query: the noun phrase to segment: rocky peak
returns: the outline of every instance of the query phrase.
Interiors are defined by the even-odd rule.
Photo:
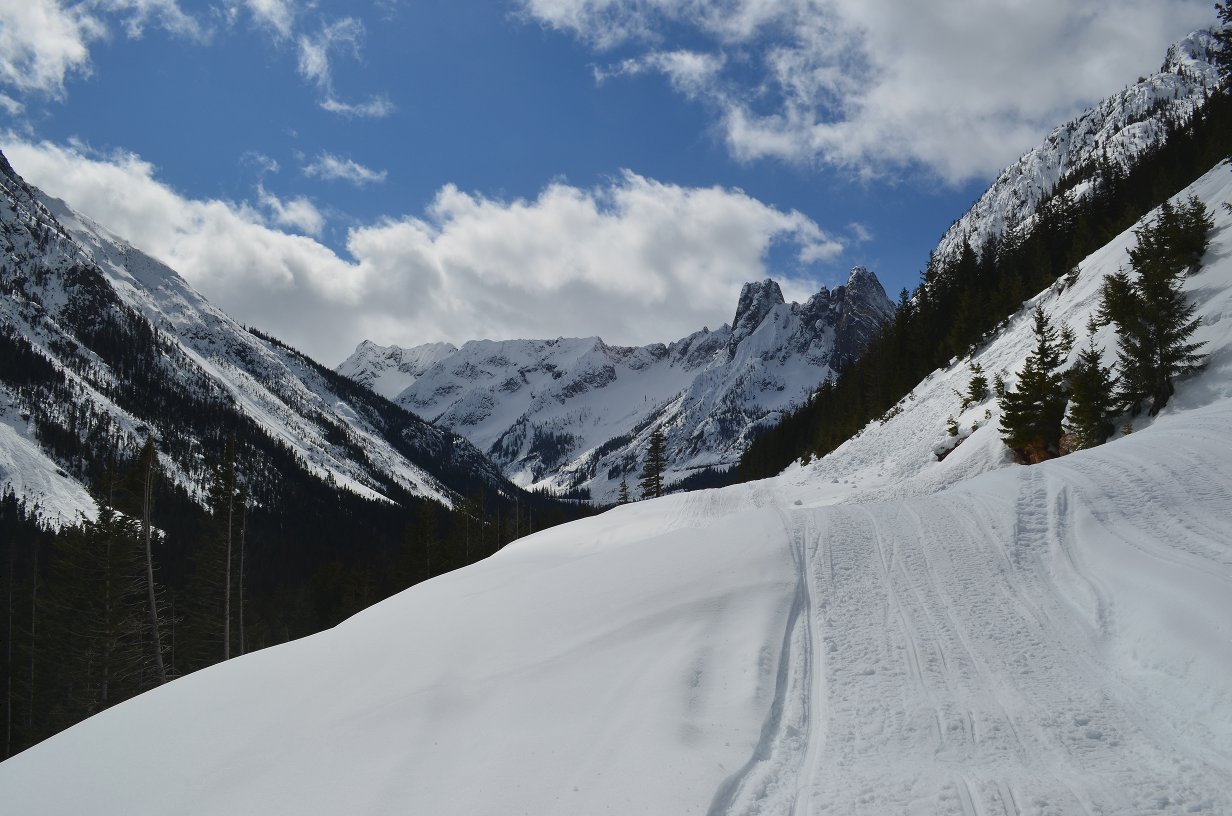
[[[758,282],[745,283],[742,288],[733,322],[729,348],[733,350],[743,339],[752,334],[772,310],[785,302],[780,286],[773,280],[768,278]]]
[[[833,294],[833,300],[850,305],[857,301],[867,306],[876,314],[882,318],[888,318],[893,312],[893,307],[887,296],[881,283],[873,272],[862,266],[856,266],[852,270],[845,285],[838,287]]]

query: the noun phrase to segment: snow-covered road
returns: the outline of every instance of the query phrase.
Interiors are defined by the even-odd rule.
[[[779,685],[783,698],[770,717],[753,763],[726,784],[714,801],[711,814],[1061,814],[1232,813],[1232,664],[1232,495],[1232,414],[1217,408],[1188,417],[1182,428],[1156,428],[1153,434],[1042,466],[1004,470],[924,500],[784,510],[801,569],[802,616],[793,619]]]

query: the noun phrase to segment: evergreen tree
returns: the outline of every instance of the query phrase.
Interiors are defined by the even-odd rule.
[[[1060,335],[1041,306],[1037,306],[1033,315],[1036,346],[1019,374],[1016,388],[1011,392],[1008,388],[1000,402],[1002,411],[1001,428],[1003,439],[1023,463],[1035,463],[1059,455],[1062,426],[1067,400],[1067,388],[1060,368],[1068,351]]]
[[[1080,353],[1077,360],[1068,373],[1070,385],[1070,400],[1065,430],[1073,439],[1073,449],[1085,449],[1103,444],[1111,435],[1115,427],[1113,421],[1116,411],[1112,377],[1109,369],[1102,365],[1102,350],[1095,347],[1093,334],[1096,327],[1094,323],[1089,328],[1088,344]]]
[[[1215,64],[1219,69],[1221,78],[1226,82],[1232,75],[1232,2],[1221,2],[1214,4],[1220,25],[1215,30],[1216,45],[1213,56]]]
[[[1204,205],[1194,198],[1178,209],[1166,201],[1157,220],[1137,230],[1137,244],[1128,251],[1134,278],[1122,271],[1108,277],[1102,290],[1101,319],[1117,325],[1119,384],[1117,396],[1121,406],[1135,416],[1145,401],[1150,400],[1149,413],[1153,416],[1161,410],[1175,391],[1174,378],[1196,371],[1201,366],[1200,343],[1189,342],[1200,321],[1194,317],[1195,307],[1187,303],[1180,284],[1184,275],[1197,269],[1208,244],[1212,221]]]
[[[963,411],[984,401],[988,396],[989,385],[988,379],[980,365],[975,362],[971,362],[969,368],[971,375],[967,391],[963,398],[962,405]]]
[[[622,480],[620,484],[618,498],[618,504],[624,505],[630,503],[631,499],[628,483],[626,478],[622,477]]]
[[[639,483],[644,498],[651,498],[661,496],[663,492],[663,478],[666,467],[666,439],[663,431],[661,427],[654,429],[649,437],[647,453]]]
[[[147,687],[148,646],[145,608],[146,590],[143,561],[137,545],[140,538],[139,524],[102,504],[96,521],[85,521],[56,537],[49,565],[50,590],[44,597],[44,634],[40,637],[47,677],[40,683],[49,702],[44,714],[52,728],[62,727],[124,700]]]

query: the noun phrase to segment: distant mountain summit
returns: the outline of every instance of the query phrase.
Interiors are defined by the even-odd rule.
[[[744,284],[731,325],[701,330],[671,343],[632,347],[610,346],[597,337],[547,340],[471,341],[458,348],[443,343],[406,348],[364,342],[336,370],[435,423],[454,430],[488,453],[515,483],[561,490],[588,489],[597,499],[613,499],[623,478],[635,489],[648,437],[655,428],[663,428],[668,439],[668,484],[708,468],[725,468],[735,464],[751,436],[808,397],[828,376],[857,355],[893,308],[875,274],[856,266],[845,285],[820,291],[803,303],[786,303],[779,285],[771,279]]]
[[[978,252],[988,239],[1016,232],[1022,236],[1031,232],[1036,208],[1063,182],[1103,164],[1127,172],[1135,159],[1162,140],[1171,124],[1189,119],[1219,84],[1218,72],[1211,59],[1215,43],[1212,32],[1203,29],[1170,46],[1161,68],[1055,129],[1045,140],[1006,168],[973,206],[947,230],[933,254],[939,260],[953,260],[967,242]],[[1092,186],[1078,182],[1069,189],[1071,197],[1082,198],[1091,194]]]

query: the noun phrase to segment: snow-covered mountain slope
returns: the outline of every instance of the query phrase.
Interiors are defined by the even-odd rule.
[[[337,370],[432,421],[460,433],[491,456],[516,483],[562,490],[586,488],[598,499],[613,499],[623,478],[634,487],[652,430],[663,427],[667,438],[670,483],[701,469],[734,465],[753,433],[808,397],[831,372],[856,355],[893,307],[873,273],[857,266],[844,286],[819,292],[803,304],[785,303],[779,286],[772,279],[745,285],[731,326],[702,330],[675,342],[634,348],[609,346],[598,338],[467,342],[459,349],[442,343],[405,349],[364,342]]]
[[[201,453],[209,427],[237,414],[258,426],[271,441],[310,474],[369,498],[387,498],[395,490],[450,504],[465,479],[497,486],[506,483],[492,464],[459,436],[432,426],[347,381],[278,342],[249,332],[207,301],[172,270],[27,185],[4,160],[0,170],[5,206],[0,211],[4,248],[0,324],[16,346],[55,368],[51,379],[62,379],[62,404],[50,405],[23,393],[16,361],[0,368],[0,477],[28,499],[42,503],[47,516],[71,519],[79,510],[92,516],[92,504],[71,478],[83,475],[30,452],[40,439],[45,451],[54,425],[88,445],[92,436],[117,437],[121,447],[136,449],[151,430],[161,441],[163,464],[177,481],[197,491],[208,471]],[[21,457],[21,466],[3,464]]]
[[[767,481],[640,502],[517,541],[486,561],[421,584],[320,635],[218,665],[111,709],[0,765],[0,801],[17,814],[182,814],[592,813],[737,814],[1224,814],[1232,812],[1232,357],[1232,216],[1220,208],[1206,267],[1185,284],[1204,321],[1198,333],[1211,359],[1156,419],[1101,447],[1032,467],[1008,465],[995,434],[996,405],[975,407],[962,421],[984,423],[941,463],[931,451],[966,382],[965,363],[929,376],[901,409],[821,460]],[[1085,261],[1076,282],[1038,297],[1052,315],[1080,329],[1100,280],[1123,263],[1128,233]],[[987,370],[1017,370],[1030,349],[1030,324],[1020,314],[977,357]],[[1224,164],[1189,189],[1213,206],[1232,198],[1232,169]]]
[[[1161,142],[1170,121],[1183,121],[1205,102],[1207,94],[1219,85],[1218,71],[1212,63],[1213,36],[1209,31],[1197,31],[1169,48],[1159,72],[1143,78],[1053,131],[1045,141],[1022,156],[1018,161],[1006,168],[967,212],[948,229],[933,254],[939,261],[956,259],[968,241],[978,254],[986,240],[1016,230],[1023,234],[1031,230],[1031,217],[1040,203],[1067,177],[1103,162],[1124,171],[1148,148]],[[1089,194],[1090,186],[1078,185],[1069,195],[1083,196]]]

